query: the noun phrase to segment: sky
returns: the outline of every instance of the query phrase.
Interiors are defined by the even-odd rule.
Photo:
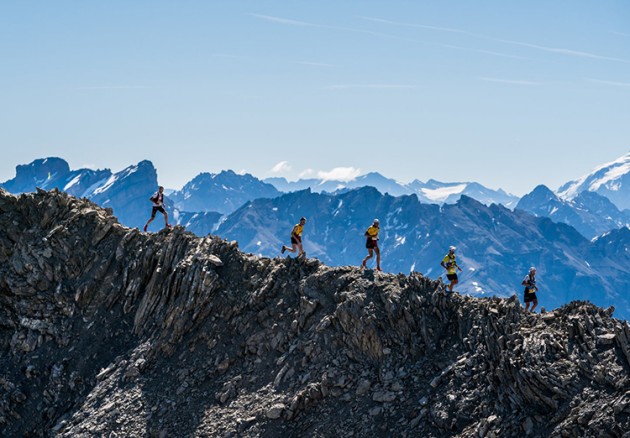
[[[261,178],[280,176],[293,180],[302,177],[347,178],[373,171],[405,183],[413,180],[474,181],[521,196],[543,183],[553,190],[630,151],[630,2],[570,0],[513,2],[504,0],[374,1],[366,0],[328,1],[154,1],[58,1],[0,2],[0,182],[15,177],[15,166],[53,155],[66,159],[74,170],[81,167],[121,169],[145,159],[153,161],[161,184],[176,190],[201,172],[244,171]]]

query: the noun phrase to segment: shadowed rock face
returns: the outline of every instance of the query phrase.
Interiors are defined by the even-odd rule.
[[[620,436],[630,428],[630,326],[610,317],[610,312],[578,301],[543,315],[524,314],[516,299],[479,299],[445,294],[443,285],[420,276],[381,274],[350,267],[330,268],[313,259],[265,259],[240,252],[234,243],[212,236],[198,238],[180,228],[149,235],[120,226],[107,210],[58,192],[43,192],[15,197],[0,190],[0,425],[3,435],[14,436],[148,436],[350,436],[464,436]]]

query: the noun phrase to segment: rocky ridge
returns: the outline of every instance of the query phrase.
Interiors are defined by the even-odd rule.
[[[315,259],[261,258],[239,251],[236,243],[213,236],[198,238],[179,227],[149,235],[120,225],[108,210],[56,191],[13,196],[0,190],[0,429],[6,436],[490,436],[623,436],[630,428],[630,325],[611,317],[612,309],[603,310],[585,302],[575,302],[547,314],[526,314],[515,297],[480,299],[446,293],[442,284],[418,275],[381,274],[352,267],[329,268]]]

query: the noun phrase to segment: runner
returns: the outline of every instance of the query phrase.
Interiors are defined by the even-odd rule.
[[[282,247],[281,252],[283,255],[285,251],[294,252],[299,249],[298,257],[306,255],[303,249],[302,242],[302,238],[303,228],[306,222],[306,218],[302,217],[299,223],[294,226],[291,233],[291,241],[292,247],[290,248],[284,245]]]
[[[161,212],[164,216],[165,223],[165,227],[172,227],[168,222],[168,215],[164,207],[164,194],[163,196],[164,187],[159,185],[158,191],[149,199],[153,204],[151,217],[145,225],[143,230],[146,232],[149,224],[154,220],[157,212]]]
[[[447,270],[447,278],[450,282],[449,287],[449,292],[453,292],[453,288],[458,282],[457,270],[462,271],[462,269],[457,265],[455,253],[457,247],[450,246],[448,254],[444,258],[441,263],[441,266]]]
[[[381,271],[380,262],[380,250],[378,246],[379,220],[374,218],[373,224],[367,229],[365,233],[366,239],[366,247],[368,251],[368,255],[363,259],[362,263],[362,267],[366,269],[366,262],[373,257],[373,253],[376,252],[376,257],[377,271]]]
[[[536,271],[536,267],[531,267],[528,273],[523,280],[521,284],[525,286],[524,294],[525,310],[529,312],[530,302],[532,305],[531,310],[533,313],[538,303],[536,293],[538,290],[535,277]]]

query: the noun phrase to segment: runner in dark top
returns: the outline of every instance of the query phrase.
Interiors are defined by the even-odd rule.
[[[531,267],[529,273],[525,277],[522,282],[525,287],[524,294],[525,310],[528,311],[531,303],[532,304],[531,311],[533,312],[536,307],[538,303],[536,293],[538,290],[535,277],[536,271],[536,267]]]
[[[146,232],[149,224],[154,220],[157,212],[161,212],[164,216],[165,223],[165,227],[172,227],[168,222],[168,215],[164,207],[164,202],[163,204],[164,197],[163,192],[165,187],[159,186],[158,191],[149,199],[153,204],[151,217],[145,225],[143,230]]]

